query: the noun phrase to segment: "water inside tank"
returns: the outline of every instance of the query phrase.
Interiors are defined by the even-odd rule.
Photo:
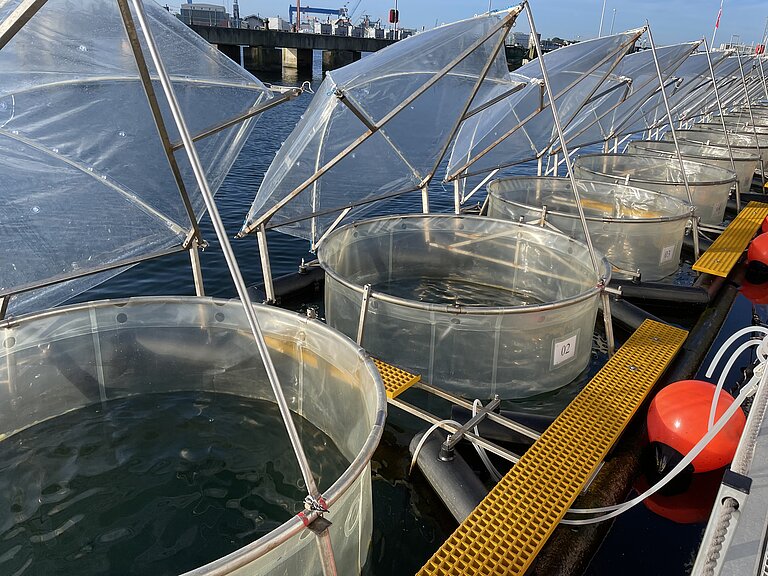
[[[31,427],[0,441],[0,501],[5,512],[0,519],[0,574],[45,574],[49,576],[111,574],[168,576],[186,572],[236,550],[271,531],[301,510],[306,489],[275,403],[233,395],[197,391],[138,395],[80,408]],[[329,437],[306,420],[294,417],[321,491],[327,489],[350,464]]]

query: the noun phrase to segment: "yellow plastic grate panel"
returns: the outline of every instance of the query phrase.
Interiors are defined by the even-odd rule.
[[[741,256],[768,213],[768,204],[753,201],[746,206],[727,227],[724,231],[697,261],[692,268],[696,271],[722,277],[726,277]]]
[[[396,397],[414,384],[420,381],[420,375],[413,374],[384,362],[376,358],[372,358],[383,380],[387,397],[391,399]]]
[[[685,340],[688,332],[647,319],[579,394],[449,538],[420,571],[419,575],[459,576],[468,575],[478,576],[524,574],[541,548],[614,443]]]

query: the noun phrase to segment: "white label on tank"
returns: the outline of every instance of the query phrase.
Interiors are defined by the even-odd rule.
[[[578,334],[578,332],[562,340],[556,341],[553,344],[553,366],[557,366],[574,358],[576,353]]]
[[[716,203],[713,206],[712,214],[716,217],[722,217],[722,215],[724,211],[723,206],[723,201]]]
[[[663,264],[672,260],[674,255],[675,245],[671,245],[663,248],[661,252],[660,262],[658,263]]]

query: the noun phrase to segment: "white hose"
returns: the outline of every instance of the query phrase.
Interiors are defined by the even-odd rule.
[[[561,523],[568,525],[588,525],[613,518],[628,510],[652,495],[669,483],[697,456],[725,425],[730,418],[749,395],[754,384],[754,378],[742,391],[735,401],[717,421],[714,427],[705,434],[702,438],[671,472],[660,481],[638,496],[620,505],[598,508],[569,510],[569,512],[586,513],[593,513],[610,512],[598,517],[581,520],[561,520]]]
[[[609,512],[599,517],[580,520],[561,520],[562,524],[579,526],[592,524],[613,518],[638,504],[661,489],[688,466],[693,460],[720,431],[726,424],[756,386],[764,386],[768,375],[768,371],[762,369],[760,376],[754,376],[743,389],[735,400],[715,423],[713,428],[708,431],[682,460],[659,482],[638,496],[620,505],[589,509],[573,509],[568,512],[585,513],[594,513]]]
[[[768,328],[761,326],[749,326],[751,327],[746,327],[739,330],[730,336],[722,345],[711,362],[706,374],[707,379],[711,377],[716,367],[723,355],[731,345],[734,342],[740,337],[746,334],[757,332],[761,332],[766,335],[768,335]]]
[[[761,340],[750,340],[742,344],[731,356],[723,369],[714,393],[710,409],[708,424],[710,430],[713,424],[720,392],[722,389],[728,373],[740,354],[745,350],[751,346],[757,345],[756,355],[759,362],[764,362],[768,356],[768,339],[765,338]],[[732,344],[741,336],[758,332],[768,335],[768,328],[761,326],[749,326],[741,329],[730,336],[721,346],[711,363],[705,375],[710,378],[723,355]]]
[[[753,346],[758,346],[763,342],[761,341],[749,340],[739,346],[726,363],[722,371],[714,392],[710,407],[707,429],[711,429],[714,423],[717,405],[721,391],[732,367],[742,352]]]
[[[486,468],[495,481],[498,482],[501,480],[502,476],[491,462],[483,448],[473,442],[472,443],[480,458],[486,467]],[[474,399],[472,407],[472,417],[474,418],[477,413],[477,408],[483,405],[479,399]],[[474,426],[474,432],[476,436],[480,437],[479,431],[477,426]]]

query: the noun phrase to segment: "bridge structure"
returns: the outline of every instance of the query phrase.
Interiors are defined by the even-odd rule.
[[[215,45],[234,60],[253,72],[281,73],[284,68],[296,70],[300,74],[311,75],[314,49],[323,51],[323,70],[331,70],[360,59],[363,52],[375,52],[397,41],[396,40],[307,33],[300,33],[272,30],[217,27],[197,25],[189,26],[210,43]],[[528,55],[528,50],[517,46],[506,46],[506,54],[508,66],[512,70],[520,66]]]
[[[395,42],[396,40],[344,36],[324,34],[298,33],[273,30],[216,27],[192,25],[190,27],[210,43],[217,45],[220,50],[250,70],[256,72],[271,72],[278,73],[284,68],[295,69],[300,73],[311,74],[314,50],[323,51],[323,70],[334,69],[360,59],[362,52],[375,52]]]

